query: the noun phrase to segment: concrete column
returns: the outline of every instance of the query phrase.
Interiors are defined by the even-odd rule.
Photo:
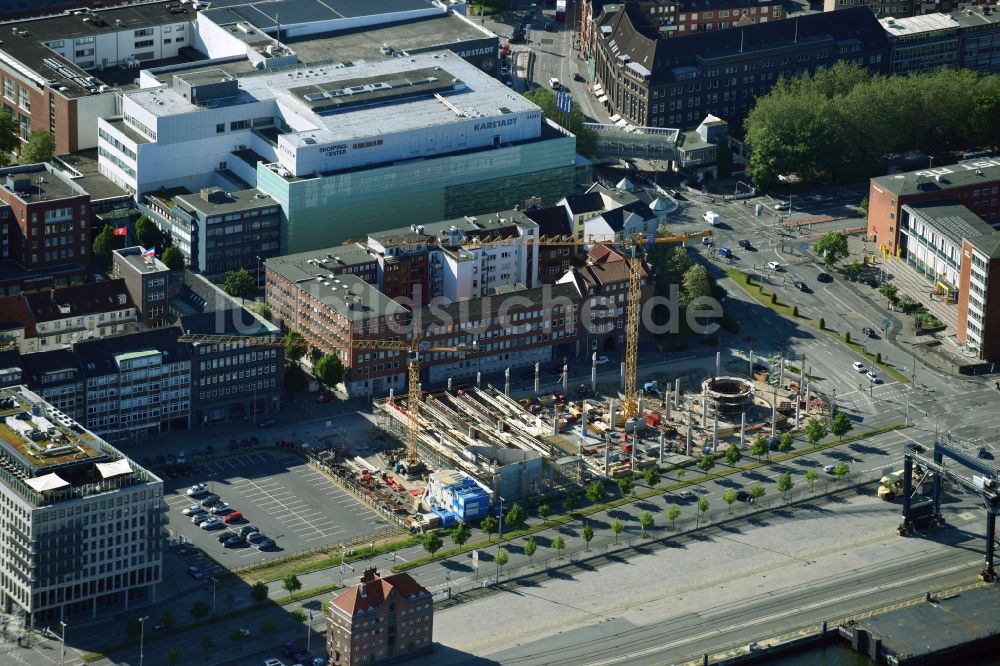
[[[625,365],[624,360],[620,365],[620,388],[624,390],[625,384]]]
[[[580,436],[581,440],[585,440],[586,436],[587,414],[587,407],[585,399],[582,403],[581,415],[580,420]]]
[[[608,410],[609,418],[609,429],[613,429],[614,424],[614,420],[615,398],[610,398],[609,401],[609,412]]]
[[[739,444],[741,448],[745,446],[745,432],[746,416],[745,412],[741,414],[740,437]]]
[[[505,370],[505,383],[504,394],[509,396],[510,392],[510,367],[508,366]]]
[[[716,363],[715,376],[716,380],[720,375],[721,369],[721,351],[717,351],[716,358]]]
[[[675,379],[675,385],[674,406],[680,409],[680,396],[681,384],[681,380],[679,377]]]
[[[712,442],[713,451],[717,450],[718,444],[718,411],[716,410],[713,416],[713,444]]]
[[[477,372],[476,375],[476,384],[477,388],[481,388],[481,372]]]
[[[691,418],[690,409],[687,410],[686,419],[687,424],[686,433],[686,455],[690,456],[692,451],[692,433]]]
[[[801,405],[801,392],[797,397],[796,401],[795,412],[795,427],[797,428],[799,427],[801,414],[800,415]]]
[[[534,393],[537,395],[540,391],[540,363],[536,362],[534,365]]]
[[[800,360],[800,368],[799,383],[800,391],[805,381],[805,363],[806,359],[804,354]]]
[[[671,418],[671,402],[669,393],[666,393],[665,406],[665,418],[668,422]]]
[[[771,435],[773,438],[776,434],[776,388],[774,386],[772,396],[772,404],[771,427]]]
[[[591,390],[596,396],[597,363],[597,354],[595,351],[592,355],[591,382]]]
[[[783,355],[780,360],[779,371],[779,385],[784,386],[784,370],[785,360]]]
[[[704,430],[707,426],[707,394],[704,390],[702,396],[702,401],[701,405],[702,409],[701,428]]]
[[[452,392],[452,379],[450,376],[447,381],[447,388],[448,392]]]
[[[562,379],[563,389],[564,393],[567,394],[567,400],[568,398],[568,384],[569,374],[568,361],[564,362]]]
[[[663,459],[665,444],[665,434],[661,429],[659,436],[659,451],[658,462],[661,466],[663,463]]]
[[[394,400],[394,388],[390,388],[389,395],[389,400],[390,402]]]
[[[604,476],[608,478],[609,468],[610,444],[610,437],[608,433],[605,433],[604,463]]]
[[[749,364],[750,372],[749,376],[752,381],[754,374],[754,357],[753,352],[751,349],[749,352]]]

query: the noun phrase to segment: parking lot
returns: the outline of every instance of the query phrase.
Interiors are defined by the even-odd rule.
[[[173,537],[183,537],[202,552],[192,556],[191,563],[198,566],[208,575],[280,555],[332,544],[371,531],[388,524],[382,517],[308,465],[303,458],[275,449],[264,449],[200,463],[198,474],[165,481],[165,499],[168,506],[168,525]],[[213,530],[202,530],[182,513],[183,509],[199,502],[185,495],[186,489],[197,483],[207,483],[208,491],[243,515],[243,519]],[[275,548],[263,551],[250,543],[227,549],[218,539],[220,532],[236,533],[241,527],[253,525],[276,543]]]

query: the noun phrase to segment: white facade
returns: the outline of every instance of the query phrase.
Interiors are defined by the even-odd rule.
[[[180,49],[193,44],[193,23],[189,21],[179,21],[175,23],[156,25],[78,37],[44,41],[46,46],[83,69],[100,69],[111,66],[129,66],[134,62],[176,57]]]
[[[98,339],[126,332],[129,324],[134,324],[139,319],[136,308],[129,306],[116,311],[94,313],[43,322],[36,324],[37,337],[24,339],[19,350],[24,353],[67,347],[73,343],[88,339]]]
[[[615,231],[602,214],[584,221],[576,227],[583,230],[584,237],[592,237],[599,240],[604,239],[612,240],[619,234],[636,234],[643,233],[650,234],[655,233],[658,221],[655,217],[645,221],[640,215],[633,212],[623,211],[624,222],[620,231]]]

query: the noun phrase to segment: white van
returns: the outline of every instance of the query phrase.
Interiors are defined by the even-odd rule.
[[[709,225],[714,226],[718,224],[721,220],[721,216],[717,213],[711,210],[704,213],[703,218]]]
[[[550,87],[554,90],[560,90],[561,86],[558,78],[552,76],[549,80]]]

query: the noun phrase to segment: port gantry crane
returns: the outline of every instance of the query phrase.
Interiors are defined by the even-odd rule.
[[[350,344],[350,353],[349,358],[353,359],[355,351],[374,351],[407,352],[408,382],[407,386],[408,392],[406,411],[407,422],[406,461],[411,466],[418,461],[417,446],[420,424],[419,415],[420,393],[420,365],[423,354],[441,352],[458,354],[462,359],[468,351],[477,349],[477,343],[446,346],[433,345],[414,335],[408,340],[351,339]],[[248,336],[185,333],[178,337],[178,342],[193,344],[242,344],[252,346],[283,346],[286,336],[278,335]]]
[[[508,245],[525,246],[591,246],[605,244],[621,245],[625,250],[624,254],[629,277],[626,301],[624,391],[622,406],[623,418],[626,422],[638,416],[638,354],[641,307],[641,290],[644,272],[641,249],[652,245],[685,242],[694,238],[713,235],[711,230],[698,230],[685,235],[673,235],[659,236],[641,233],[621,234],[611,237],[589,235],[584,237],[567,236],[526,236],[491,238],[474,237],[457,244],[467,246],[491,247]],[[409,244],[414,244],[414,240],[409,238]]]

